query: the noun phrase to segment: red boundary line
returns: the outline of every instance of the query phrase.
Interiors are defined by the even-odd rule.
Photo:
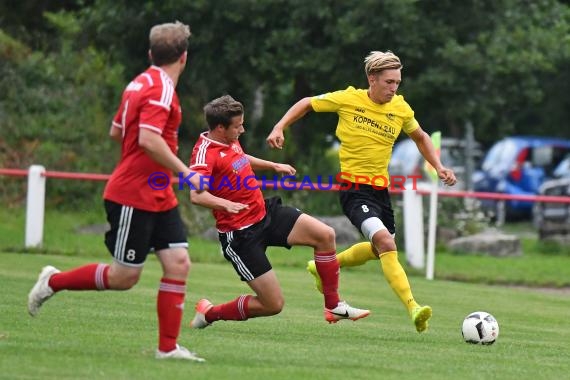
[[[483,192],[443,190],[439,190],[437,195],[449,197],[506,200],[513,200],[533,202],[566,203],[570,204],[570,197],[560,196],[524,195],[512,195],[499,193]],[[110,174],[80,173],[56,171],[46,171],[42,174],[47,178],[51,178],[81,180],[105,181],[110,178]],[[339,184],[332,184],[331,189],[319,189],[315,186],[311,186],[301,182],[284,182],[288,186],[284,189],[291,190],[294,185],[295,190],[332,191],[337,191],[343,187]],[[24,169],[14,169],[0,168],[0,175],[9,176],[24,177],[28,175],[28,170]],[[283,189],[279,182],[271,182],[271,184],[265,182],[265,187],[263,181],[258,180],[258,185],[265,189]],[[431,192],[425,189],[418,189],[417,192],[422,195],[429,195]],[[402,194],[402,189],[390,189],[391,193],[398,194]],[[330,185],[322,183],[321,187],[327,188]],[[173,183],[178,183],[178,178],[173,178]]]

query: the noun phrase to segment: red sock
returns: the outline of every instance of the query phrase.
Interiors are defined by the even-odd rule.
[[[332,309],[336,308],[340,299],[338,292],[339,276],[340,268],[337,260],[335,251],[327,252],[318,252],[314,251],[314,258],[317,271],[321,279],[325,304],[325,308]]]
[[[240,321],[247,320],[249,316],[249,299],[253,296],[249,295],[242,295],[234,300],[227,303],[213,306],[207,313],[205,317],[207,322],[210,323],[220,320],[233,320]]]
[[[93,263],[64,272],[53,274],[50,278],[48,284],[55,293],[61,290],[103,290],[108,289],[108,275],[109,265]]]
[[[163,352],[169,352],[175,349],[180,330],[182,320],[186,287],[184,281],[175,280],[167,278],[162,278],[160,284],[157,299],[157,309],[159,329],[159,350]]]

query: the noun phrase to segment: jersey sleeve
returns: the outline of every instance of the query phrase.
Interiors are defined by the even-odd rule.
[[[209,144],[206,140],[202,140],[197,142],[193,149],[190,161],[189,168],[194,171],[202,175],[207,176],[212,175],[213,169],[215,165],[215,152],[208,148]]]
[[[409,134],[419,128],[419,124],[417,120],[413,116],[409,119],[404,120],[403,129],[406,134]]]
[[[123,94],[120,106],[117,110],[115,115],[112,120],[112,125],[117,128],[123,129],[126,121],[125,119],[126,117],[125,107],[126,97],[124,93]]]
[[[173,101],[174,91],[173,85],[167,82],[162,82],[151,87],[142,102],[140,114],[139,127],[149,129],[161,135],[169,118]]]
[[[403,109],[403,115],[404,119],[403,122],[402,129],[407,135],[419,128],[419,123],[415,118],[415,114],[413,110],[409,104],[405,101],[403,97],[401,97],[401,102],[402,102],[401,106]]]
[[[352,88],[350,87],[346,90],[341,90],[327,93],[312,97],[311,102],[312,107],[315,112],[337,112],[342,106],[346,98],[346,92]]]

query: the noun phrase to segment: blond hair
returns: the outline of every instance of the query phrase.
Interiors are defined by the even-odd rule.
[[[371,51],[369,55],[364,59],[365,67],[365,71],[366,75],[369,75],[379,73],[385,70],[394,69],[399,69],[403,68],[399,58],[393,52],[389,51],[384,52],[378,51]]]
[[[176,62],[188,49],[188,40],[191,35],[189,26],[177,21],[173,23],[166,23],[153,26],[150,31],[149,37],[150,51],[153,64],[160,66]]]

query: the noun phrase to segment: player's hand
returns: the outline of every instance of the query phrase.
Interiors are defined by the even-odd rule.
[[[456,184],[457,180],[453,171],[453,170],[443,167],[439,169],[437,173],[439,178],[441,179],[444,184],[448,186],[452,186]]]
[[[240,203],[228,201],[227,202],[224,206],[225,211],[231,213],[235,214],[240,212],[241,210],[246,209],[250,206]]]
[[[274,127],[272,131],[266,139],[266,141],[271,148],[283,149],[284,141],[285,141],[283,132],[281,128],[275,127]]]
[[[293,167],[287,164],[276,163],[275,166],[274,170],[278,173],[288,175],[295,175],[296,173],[296,169]]]

